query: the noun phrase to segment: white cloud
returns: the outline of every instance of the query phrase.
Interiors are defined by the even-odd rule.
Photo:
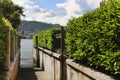
[[[66,2],[55,5],[59,8],[62,8],[66,10],[67,15],[74,16],[74,17],[82,15],[86,12],[96,8],[99,7],[100,3],[102,0],[96,0],[98,1],[94,0],[66,0]]]
[[[49,23],[53,23],[56,24],[61,23],[62,25],[66,25],[65,24],[67,21],[68,20],[67,17],[62,16],[58,15],[58,16],[54,14],[54,12],[49,10],[43,9],[38,6],[29,6],[27,5],[24,10],[24,14],[27,16],[21,18],[24,20],[27,20],[32,21],[32,20],[45,22]]]
[[[103,0],[87,0],[88,4],[92,7],[95,8],[100,6],[100,2]]]
[[[66,11],[67,15],[75,16],[75,12],[80,12],[81,10],[80,6],[79,5],[76,1],[77,0],[67,0],[65,3],[61,4],[57,4],[58,8],[64,8]]]
[[[59,8],[65,9],[66,10],[66,14],[63,19],[64,22],[64,20],[67,21],[72,18],[74,17],[78,17],[82,15],[88,11],[92,10],[98,7],[99,7],[100,3],[102,0],[67,0],[63,3],[60,3],[55,5]]]
[[[32,6],[29,4],[31,4],[36,0],[13,0],[16,4],[20,4],[19,5],[24,7],[24,14],[27,16],[23,17],[22,18],[22,19],[27,20],[32,20],[45,22],[57,24],[58,23],[62,25],[67,25],[65,24],[69,21],[68,20],[74,17],[77,17],[82,15],[86,12],[88,11],[96,8],[100,6],[99,5],[101,1],[102,0],[67,0],[63,3],[56,4],[56,7],[58,7],[58,9],[64,9],[65,11],[65,13],[63,13],[61,12],[60,14],[55,12],[55,11],[45,9],[41,8],[37,5]]]
[[[21,6],[25,6],[26,4],[25,5],[26,2],[31,3],[33,2],[30,0],[11,0],[16,4],[17,4]]]
[[[41,8],[38,6],[30,6],[28,5],[24,7],[24,14],[27,15],[23,18],[25,19],[29,17],[33,17],[31,18],[38,21],[37,19],[39,19],[39,21],[43,18],[50,18],[55,15],[54,14],[52,11]]]

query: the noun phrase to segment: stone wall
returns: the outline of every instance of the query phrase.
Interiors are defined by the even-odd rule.
[[[11,62],[10,69],[8,70],[2,71],[2,73],[0,73],[0,80],[15,80],[17,73],[19,65],[19,54],[18,54],[13,58],[15,59]]]
[[[68,59],[66,60],[67,66],[67,80],[115,80],[113,78],[109,76],[95,70],[90,68],[83,65],[81,65],[77,63],[75,63],[72,59]]]
[[[82,65],[76,63],[71,59],[67,59],[63,62],[65,62],[64,69],[65,72],[63,73],[65,73],[64,76],[65,77],[64,80],[114,80],[113,78],[100,72],[99,72],[88,67],[86,67]],[[46,74],[47,79],[50,80],[61,80],[61,77],[63,77],[61,74],[61,62],[60,57],[61,55],[57,53],[55,53],[46,49],[39,47],[38,50],[39,48],[39,53],[38,53],[40,57],[40,67]],[[34,59],[36,63],[37,60],[36,55],[36,51],[34,47]]]
[[[19,66],[19,53],[15,58],[15,59],[12,64],[11,67],[10,71],[9,74],[10,72],[9,80],[15,80]]]
[[[40,48],[39,49],[40,63],[40,67],[44,72],[45,70],[46,76],[49,80],[59,80],[60,78],[60,71],[61,73],[60,68],[60,58],[59,60],[60,54],[57,54],[46,49]],[[36,51],[34,48],[34,60],[36,64],[37,62],[36,63],[37,60],[36,55]]]

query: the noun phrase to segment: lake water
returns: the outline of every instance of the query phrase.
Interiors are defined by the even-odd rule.
[[[21,44],[21,48],[20,61],[20,67],[33,67],[33,48],[32,39],[21,39],[21,43],[19,44]]]

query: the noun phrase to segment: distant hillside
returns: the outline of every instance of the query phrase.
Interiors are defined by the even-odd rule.
[[[44,30],[55,27],[60,27],[62,25],[56,24],[50,24],[41,22],[33,21],[22,21],[21,25],[19,27],[19,31],[37,31],[35,30],[39,31]]]

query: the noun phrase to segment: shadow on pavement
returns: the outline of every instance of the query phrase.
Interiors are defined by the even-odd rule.
[[[34,72],[34,69],[32,68],[20,68],[18,71],[17,75],[16,80],[37,80],[37,78]]]

